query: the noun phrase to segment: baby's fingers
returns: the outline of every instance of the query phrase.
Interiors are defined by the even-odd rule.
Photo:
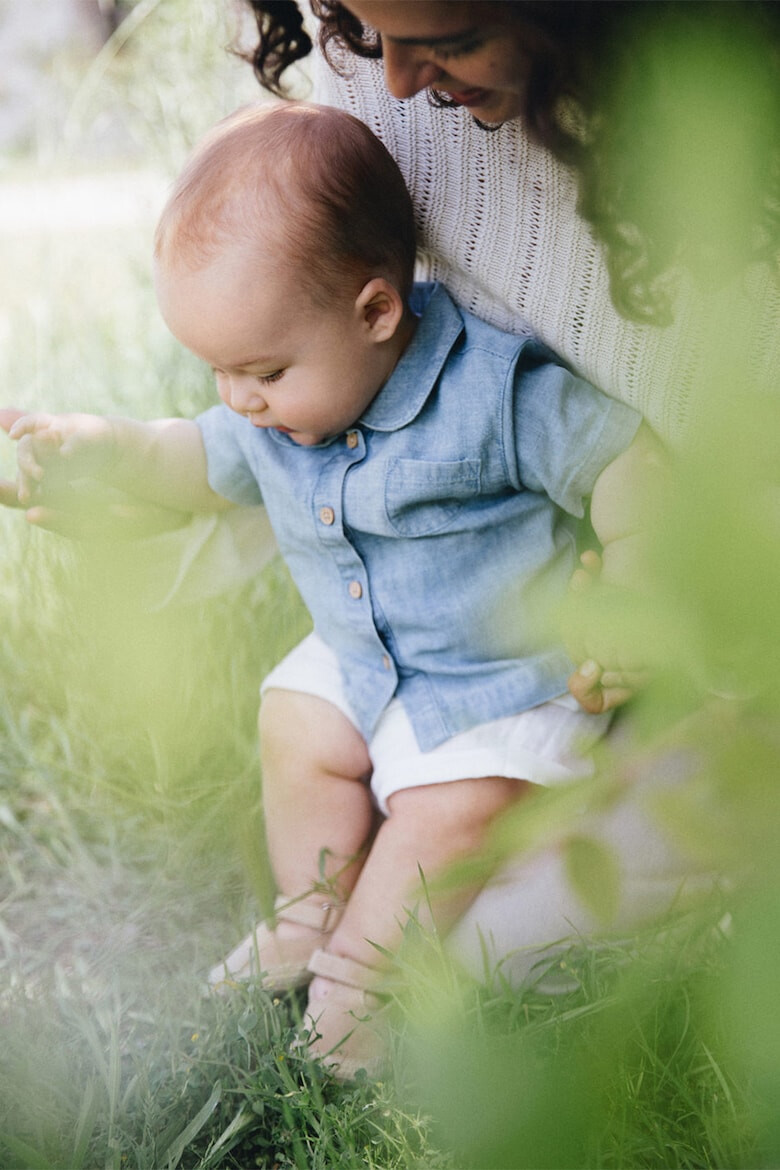
[[[19,508],[23,506],[19,499],[19,486],[16,481],[6,480],[4,479],[0,481],[0,506],[15,508]]]
[[[43,468],[38,460],[36,449],[31,436],[25,434],[19,441],[17,448],[17,462],[19,475],[18,492],[18,501],[25,506],[31,500],[34,488],[43,480],[44,474]]]
[[[0,408],[0,429],[9,432],[13,424],[26,414],[26,412],[17,408]]]
[[[15,418],[7,428],[9,436],[16,441],[20,440],[27,435],[39,434],[51,428],[53,421],[53,416],[45,413],[25,413]],[[15,412],[8,411],[9,415]]]

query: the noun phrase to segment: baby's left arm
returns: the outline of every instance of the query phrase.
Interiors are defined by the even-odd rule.
[[[575,595],[580,595],[586,604],[571,606],[565,636],[570,654],[580,665],[568,682],[570,691],[584,709],[597,714],[626,702],[644,680],[646,663],[638,661],[633,650],[624,640],[626,621],[621,618],[633,598],[646,595],[651,587],[652,569],[649,550],[649,535],[660,513],[667,486],[668,465],[662,447],[647,425],[643,423],[630,446],[604,469],[594,485],[591,502],[591,524],[602,546],[601,558],[591,553],[585,554],[582,569],[575,574],[572,584]]]

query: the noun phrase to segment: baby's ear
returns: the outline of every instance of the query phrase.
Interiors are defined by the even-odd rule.
[[[393,284],[383,278],[373,278],[364,285],[355,302],[355,308],[372,341],[381,342],[390,340],[394,335],[404,315],[404,303],[400,294]]]

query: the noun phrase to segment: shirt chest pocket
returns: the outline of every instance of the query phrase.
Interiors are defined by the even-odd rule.
[[[450,526],[462,510],[464,504],[479,494],[480,464],[479,460],[428,461],[394,457],[388,464],[385,486],[385,506],[388,523],[401,536],[414,537],[434,534]]]

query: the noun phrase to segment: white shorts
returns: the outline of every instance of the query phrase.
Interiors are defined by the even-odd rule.
[[[389,797],[399,790],[465,779],[493,776],[516,778],[547,786],[591,775],[595,769],[589,751],[606,732],[612,715],[589,715],[582,710],[571,696],[565,695],[518,714],[481,724],[458,734],[429,751],[421,751],[401,701],[394,697],[382,713],[368,748],[373,767],[371,789],[379,809],[387,816]],[[332,703],[357,727],[357,721],[347,699],[336,654],[315,634],[310,634],[271,671],[261,685],[261,695],[269,689],[283,689],[316,696]]]

